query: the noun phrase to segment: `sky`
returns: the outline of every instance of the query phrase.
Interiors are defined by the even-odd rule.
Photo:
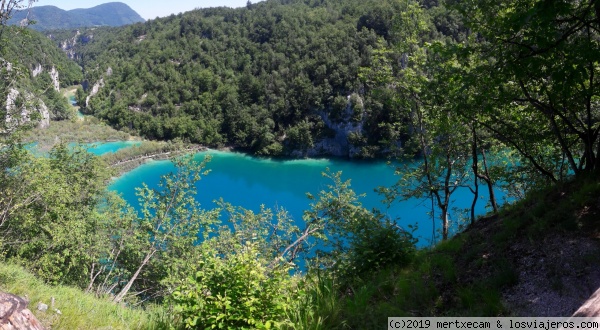
[[[196,8],[203,8],[223,6],[232,7],[242,7],[246,5],[247,0],[39,0],[34,3],[34,6],[39,6],[52,5],[65,10],[69,10],[79,8],[88,8],[109,2],[122,2],[128,5],[146,20],[192,10]],[[258,0],[251,0],[252,4],[258,2]]]

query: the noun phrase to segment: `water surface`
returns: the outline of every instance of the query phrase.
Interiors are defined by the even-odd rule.
[[[431,218],[431,200],[414,199],[395,203],[389,208],[381,203],[382,197],[373,191],[380,186],[390,186],[399,179],[394,173],[394,168],[384,162],[360,162],[325,159],[295,160],[284,161],[254,158],[240,153],[208,151],[195,155],[199,161],[209,154],[213,160],[207,165],[211,172],[200,181],[197,186],[198,193],[197,200],[207,209],[215,207],[214,201],[220,198],[235,205],[256,211],[260,210],[261,205],[271,208],[284,207],[302,228],[302,212],[310,207],[310,201],[306,196],[307,191],[316,197],[320,190],[326,189],[331,180],[323,177],[322,173],[329,168],[332,172],[343,171],[343,179],[351,179],[351,188],[359,194],[365,193],[366,195],[361,201],[367,208],[377,208],[392,219],[396,219],[398,224],[406,228],[410,225],[417,225],[416,235],[419,239],[419,246],[429,245],[432,240],[432,233],[442,227],[437,210],[434,224]],[[135,208],[138,204],[135,189],[145,183],[155,188],[161,176],[175,169],[169,161],[152,161],[120,177],[113,182],[109,189],[122,193],[124,198]],[[456,201],[455,206],[462,208],[470,208],[473,196],[467,188],[457,190],[453,196]],[[485,213],[485,202],[482,198],[478,203],[477,214]],[[458,213],[452,213],[451,220],[456,230],[458,226]]]
[[[87,151],[96,155],[102,155],[108,153],[113,153],[118,151],[118,150],[140,145],[142,141],[116,141],[114,142],[102,142],[82,144],[81,145],[88,150]],[[73,146],[77,143],[70,143],[69,146]]]

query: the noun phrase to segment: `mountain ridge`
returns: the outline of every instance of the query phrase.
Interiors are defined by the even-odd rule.
[[[33,7],[27,10],[23,10],[16,13],[9,22],[9,24],[16,25],[23,25],[28,21],[35,21],[35,24],[30,25],[31,28],[40,31],[98,26],[121,26],[146,21],[140,15],[126,4],[121,2],[111,2],[88,8],[80,8],[69,10],[64,10],[53,5]]]

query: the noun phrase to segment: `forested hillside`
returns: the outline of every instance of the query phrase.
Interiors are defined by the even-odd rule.
[[[103,88],[90,100],[87,111],[107,121],[117,128],[132,130],[152,139],[170,139],[177,138],[213,146],[230,145],[263,155],[294,155],[299,156],[323,154],[346,156],[374,157],[389,153],[390,147],[402,142],[404,132],[386,124],[401,121],[404,115],[390,94],[374,93],[367,69],[373,66],[387,70],[396,77],[406,58],[391,49],[394,42],[407,37],[396,28],[402,18],[398,15],[407,9],[407,3],[394,1],[296,1],[267,1],[237,9],[219,8],[198,10],[119,29],[83,31],[80,38],[94,39],[76,50],[90,87],[102,80]],[[446,38],[439,30],[450,36],[459,36],[459,26],[446,22],[450,17],[443,8],[431,9],[432,18],[422,22],[428,26],[418,37],[423,41]],[[433,24],[436,17],[441,17],[440,30]]]
[[[280,206],[252,211],[221,201],[208,210],[195,199],[210,157],[200,160],[191,155],[172,159],[174,167],[154,188],[145,185],[137,190],[137,210],[106,188],[115,171],[101,158],[61,142],[42,158],[26,149],[18,129],[0,131],[0,258],[10,266],[0,268],[1,289],[24,273],[22,267],[57,291],[65,284],[103,301],[108,314],[89,321],[81,316],[97,315],[97,309],[61,314],[46,314],[48,327],[70,329],[86,323],[95,328],[126,323],[119,311],[131,311],[129,328],[370,329],[382,326],[390,316],[570,316],[598,286],[600,179],[600,5],[596,2],[517,0],[446,1],[268,0],[239,9],[205,9],[124,27],[54,33],[56,43],[66,36],[83,73],[44,38],[25,29],[5,27],[10,13],[0,6],[1,106],[3,112],[37,102],[27,97],[10,97],[14,87],[50,99],[45,93],[56,93],[56,70],[64,83],[83,81],[76,98],[86,111],[125,131],[139,132],[152,139],[175,139],[217,146],[230,145],[263,155],[310,156],[320,154],[363,157],[396,155],[398,182],[377,189],[390,204],[416,198],[431,206],[431,218],[444,242],[430,249],[417,249],[410,227],[403,228],[383,210],[367,209],[341,173],[324,172],[330,183],[309,198],[312,204],[296,220]],[[452,213],[458,188],[472,193],[472,203],[459,220]],[[484,199],[490,214],[479,220],[473,210]],[[508,198],[502,209],[495,192],[499,186]],[[457,222],[469,229],[452,237]],[[10,0],[8,5],[19,5],[24,0]],[[108,302],[124,306],[116,311]],[[157,308],[159,318],[148,317]]]
[[[12,27],[7,27],[2,30],[1,37],[6,41],[2,46],[2,67],[4,78],[2,82],[3,86],[0,96],[3,100],[0,115],[7,113],[6,103],[8,95],[13,91],[19,96],[12,97],[17,105],[23,103],[25,108],[46,108],[51,119],[59,120],[71,118],[73,114],[66,99],[60,92],[60,88],[76,84],[82,80],[81,68],[74,62],[68,59],[66,55],[47,38],[38,32],[23,30]]]
[[[145,21],[142,17],[127,5],[119,2],[112,2],[89,8],[75,9],[67,11],[54,6],[37,6],[29,9],[16,12],[9,22],[11,24],[28,24],[28,22],[35,22],[35,24],[28,25],[33,29],[40,31],[59,29],[68,29],[85,27],[104,26],[121,26]]]

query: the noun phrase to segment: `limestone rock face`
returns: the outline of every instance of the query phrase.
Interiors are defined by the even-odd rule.
[[[34,100],[32,95],[28,94],[23,95],[22,93],[15,89],[10,89],[10,90],[7,96],[6,107],[7,114],[5,119],[6,121],[6,126],[9,131],[21,125],[28,123],[32,120],[32,113],[39,112],[39,118],[38,127],[43,128],[49,127],[50,123],[50,114],[46,105],[40,100]]]
[[[59,73],[54,66],[53,66],[50,72],[50,74],[53,84],[54,88],[58,93],[60,90]]]
[[[77,55],[75,52],[74,48],[77,43],[78,38],[80,34],[80,30],[77,30],[75,35],[72,38],[62,41],[60,47],[67,55],[70,59],[77,59]]]
[[[22,298],[8,293],[0,292],[0,330],[43,330],[44,328],[27,307],[28,302]]]
[[[340,119],[336,121],[329,118],[326,112],[321,112],[321,118],[326,126],[336,134],[332,137],[323,139],[315,142],[313,147],[307,150],[305,154],[300,151],[294,151],[291,155],[295,157],[314,157],[322,155],[328,155],[353,158],[359,154],[359,148],[353,145],[350,140],[350,135],[355,134],[361,134],[364,124],[364,106],[362,98],[357,94],[347,95],[347,103]],[[360,114],[358,120],[352,120],[355,112]]]
[[[33,77],[37,77],[39,74],[43,72],[43,69],[41,64],[38,64],[32,71],[32,75]]]
[[[92,88],[92,89],[86,99],[86,108],[89,107],[89,102],[91,98],[99,92],[100,88],[104,87],[104,80],[102,77]]]

